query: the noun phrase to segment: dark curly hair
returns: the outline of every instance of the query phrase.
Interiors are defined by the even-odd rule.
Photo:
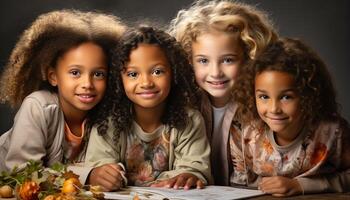
[[[261,121],[258,114],[255,101],[255,79],[258,74],[269,70],[286,72],[294,77],[297,92],[300,96],[301,111],[307,126],[316,125],[321,121],[326,120],[333,121],[339,119],[340,117],[336,100],[336,93],[327,67],[320,57],[309,47],[299,40],[288,38],[284,38],[268,46],[262,54],[256,60],[251,62],[245,69],[243,69],[234,86],[234,97],[239,105],[238,115],[244,123],[250,123],[254,121]]]
[[[110,118],[116,129],[115,133],[125,132],[129,130],[131,126],[133,118],[133,104],[126,95],[122,82],[121,73],[125,68],[127,62],[129,62],[131,52],[137,48],[139,44],[147,44],[156,45],[163,50],[170,64],[172,77],[170,93],[167,98],[167,102],[165,110],[161,119],[161,123],[169,125],[171,128],[175,128],[181,130],[185,128],[188,122],[188,116],[186,110],[187,107],[193,105],[195,91],[197,90],[197,86],[195,85],[194,74],[192,67],[187,58],[187,55],[179,43],[173,37],[161,30],[147,26],[141,26],[136,28],[131,28],[125,32],[121,40],[121,46],[114,49],[111,53],[112,66],[109,70],[109,77],[106,96],[105,107],[110,107]],[[97,127],[99,134],[105,134],[108,127],[108,116],[105,116],[105,120]]]

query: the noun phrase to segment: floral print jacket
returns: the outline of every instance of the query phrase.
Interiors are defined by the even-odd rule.
[[[290,144],[283,146],[279,146],[274,139],[274,135],[271,130],[259,130],[251,126],[244,128],[242,135],[234,134],[230,134],[230,143],[232,160],[234,167],[234,171],[231,175],[231,185],[237,185],[256,186],[261,177],[272,176],[280,176],[296,178],[302,187],[305,193],[326,192],[342,192],[350,190],[350,148],[348,148],[350,143],[350,135],[349,128],[347,123],[323,122],[312,131],[304,128],[297,138]]]
[[[182,173],[192,173],[200,179],[206,184],[211,181],[210,154],[210,147],[206,135],[204,121],[202,116],[198,111],[192,110],[188,110],[189,120],[188,126],[182,131],[175,129],[171,129],[165,124],[164,129],[169,137],[168,144],[164,145],[158,139],[154,139],[155,143],[148,146],[148,153],[140,155],[139,161],[134,157],[136,153],[131,151],[131,146],[143,144],[142,142],[133,140],[131,135],[141,135],[136,133],[131,134],[125,133],[115,133],[112,123],[110,124],[106,135],[100,136],[95,128],[92,129],[86,155],[86,162],[90,166],[97,167],[109,163],[120,163],[131,169],[130,174],[127,168],[126,175],[130,178],[138,185],[141,176],[141,174],[136,175],[136,179],[134,173],[136,168],[143,169],[140,165],[135,166],[135,164],[145,164],[146,169],[140,171],[148,177],[142,177],[142,180],[150,184],[154,181],[171,178]],[[150,165],[144,162],[153,160],[157,160],[150,166],[154,169],[149,169]],[[136,148],[132,150],[144,151],[147,148]],[[116,136],[119,138],[116,144],[112,138]],[[167,162],[165,167],[162,161],[164,158]],[[148,156],[154,156],[148,160],[144,158]],[[158,152],[159,149],[151,149],[153,148],[160,148],[162,152]],[[138,130],[133,127],[131,130]]]

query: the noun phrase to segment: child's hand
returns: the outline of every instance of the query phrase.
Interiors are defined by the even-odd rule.
[[[287,178],[287,177],[278,176],[274,176],[272,177],[264,177],[259,184],[259,189],[266,193],[271,194],[274,196],[279,197],[290,196],[300,194],[302,193],[302,189],[300,185],[296,179]]]
[[[204,183],[198,178],[194,175],[189,173],[183,173],[167,180],[160,181],[156,183],[151,185],[151,187],[164,187],[178,189],[182,187],[186,190],[190,189],[192,187],[196,187],[197,189],[201,189],[204,187]]]
[[[122,187],[123,179],[122,174],[126,174],[125,173],[122,168],[122,167],[117,164],[113,163],[114,164],[106,164],[99,167],[93,169],[90,174],[88,179],[90,185],[97,185],[101,186],[102,190],[105,191],[117,190],[121,188]]]

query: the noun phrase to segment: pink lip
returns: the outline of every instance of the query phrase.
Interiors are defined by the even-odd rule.
[[[219,89],[225,88],[226,84],[230,81],[228,80],[224,81],[205,81],[211,85],[211,87]]]
[[[286,118],[274,118],[268,117],[269,120],[276,123],[283,123],[284,121],[288,119],[289,118],[284,117]]]
[[[157,95],[158,91],[146,91],[144,92],[143,92],[135,93],[143,98],[148,99],[149,99],[153,98]]]
[[[90,103],[94,102],[96,95],[90,94],[76,94],[79,100],[83,103]]]

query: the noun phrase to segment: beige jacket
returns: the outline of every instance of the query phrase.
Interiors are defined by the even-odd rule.
[[[27,161],[31,160],[38,161],[42,161],[44,166],[50,166],[57,162],[63,162],[64,148],[66,146],[64,128],[65,121],[64,116],[59,104],[57,94],[42,90],[34,92],[26,97],[23,102],[15,117],[13,127],[0,137],[0,171],[9,171],[15,166],[24,167]],[[72,164],[67,167],[80,176],[80,181],[84,184],[91,169],[90,167],[82,167],[78,164]],[[78,163],[84,160],[85,152],[85,147],[76,160]]]
[[[203,118],[198,111],[190,110],[188,113],[190,121],[187,127],[181,132],[173,128],[170,133],[169,162],[169,171],[162,172],[157,179],[158,180],[170,178],[182,173],[192,173],[206,183],[211,182],[210,163],[209,159],[210,149],[206,136]],[[86,162],[90,166],[97,167],[109,163],[120,163],[125,164],[126,142],[127,138],[125,133],[115,133],[112,123],[110,124],[106,135],[102,136],[98,135],[96,128],[93,128],[91,132],[90,139],[86,155]],[[113,137],[119,138],[117,143],[114,143]]]
[[[215,185],[229,185],[230,176],[233,168],[231,160],[230,151],[229,138],[230,132],[240,132],[240,127],[238,127],[236,122],[234,121],[234,117],[237,109],[237,105],[234,101],[230,101],[224,115],[222,126],[220,133],[222,136],[221,147],[216,147],[212,146],[213,140],[213,115],[212,106],[210,102],[207,94],[203,94],[201,100],[201,112],[204,118],[205,122],[207,135],[209,142],[211,145],[211,149],[216,148],[225,148],[221,151],[226,153],[223,155],[217,155],[211,154],[211,159],[212,173]],[[221,163],[222,167],[217,163]]]

